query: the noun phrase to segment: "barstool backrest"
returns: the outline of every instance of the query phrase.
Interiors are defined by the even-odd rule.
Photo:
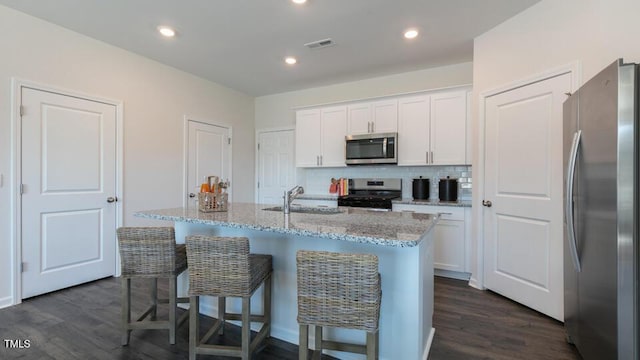
[[[218,294],[222,296],[235,296],[239,293],[247,292],[250,287],[251,278],[250,265],[250,250],[249,239],[245,237],[221,237],[197,235],[186,236],[185,242],[187,247],[187,259],[189,266],[189,292],[190,296]]]
[[[120,227],[117,232],[121,262],[122,276],[138,276],[159,277],[172,275],[176,270],[176,251],[175,232],[173,227]]]
[[[355,254],[299,250],[297,254],[298,322],[304,325],[316,325],[374,331],[378,329],[381,295],[381,285],[378,270],[378,257],[371,254]]]

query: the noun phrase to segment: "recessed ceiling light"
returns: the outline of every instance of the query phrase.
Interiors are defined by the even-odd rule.
[[[287,57],[283,60],[289,65],[293,65],[297,63],[297,59],[294,57]]]
[[[408,39],[413,39],[417,37],[418,35],[418,31],[414,29],[410,29],[406,31],[405,30],[404,37]]]
[[[174,37],[175,35],[176,34],[174,29],[170,27],[166,26],[159,26],[158,29],[159,33],[164,36],[167,37]]]
[[[294,2],[296,4],[302,4],[306,3],[307,0],[292,0],[292,2]]]

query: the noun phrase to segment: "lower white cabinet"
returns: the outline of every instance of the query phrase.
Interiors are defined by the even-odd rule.
[[[464,207],[442,206],[416,205],[410,204],[393,204],[393,211],[410,211],[420,213],[440,213],[441,217],[434,229],[434,268],[441,270],[460,273],[468,271],[466,264],[467,262],[467,226],[466,222],[471,220],[465,217],[466,212]],[[447,273],[435,274],[439,275],[443,275],[447,276]]]

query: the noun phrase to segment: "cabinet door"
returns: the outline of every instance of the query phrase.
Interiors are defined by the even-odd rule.
[[[320,136],[321,130],[320,109],[312,109],[310,110],[301,110],[296,112],[295,147],[296,167],[315,167],[319,166],[319,157],[321,153],[321,145]]]
[[[430,99],[427,95],[421,96],[407,97],[399,99],[398,106],[399,111],[398,126],[398,165],[428,165],[428,160],[430,140],[429,134]]]
[[[438,269],[461,272],[465,272],[465,247],[465,221],[440,220],[436,225],[434,229],[434,267]]]
[[[357,104],[349,105],[347,109],[348,110],[347,123],[347,133],[351,135],[366,134],[371,131],[372,112],[372,108],[371,103],[359,103]]]
[[[466,164],[466,140],[467,96],[466,91],[451,92],[431,95],[431,118],[430,139],[431,151],[433,152],[431,165],[445,165]]]
[[[347,110],[346,106],[324,108],[321,110],[321,158],[320,165],[326,167],[337,167],[346,166],[345,161],[345,145]]]
[[[391,100],[379,101],[373,103],[373,115],[371,132],[376,133],[381,133],[398,132],[398,99],[393,99]]]

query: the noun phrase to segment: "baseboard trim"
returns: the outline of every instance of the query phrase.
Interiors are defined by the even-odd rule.
[[[10,297],[0,298],[0,309],[3,308],[9,307],[13,305],[14,305],[13,298],[12,296],[8,296]]]
[[[427,341],[427,345],[424,351],[422,358],[422,360],[427,360],[432,344],[435,334],[435,328],[432,327]]]
[[[470,279],[471,275],[470,273],[438,269],[434,269],[434,275],[437,276],[451,278],[460,280],[464,280],[466,281]]]
[[[485,288],[479,284],[478,280],[476,278],[472,277],[471,277],[468,284],[469,286],[479,290],[485,290]]]

